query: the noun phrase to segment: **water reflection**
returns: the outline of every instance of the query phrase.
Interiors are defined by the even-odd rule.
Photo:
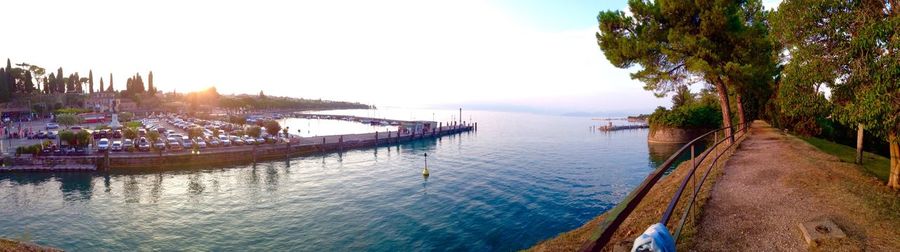
[[[60,190],[64,193],[66,201],[85,200],[91,199],[92,194],[92,180],[93,174],[89,173],[60,173],[57,177],[57,179],[60,183]]]
[[[193,195],[199,195],[203,193],[205,189],[205,185],[202,182],[201,174],[193,174],[188,176],[188,192]],[[254,169],[255,171],[255,166]]]
[[[671,155],[675,154],[678,150],[685,145],[681,143],[648,143],[650,162],[653,167],[658,167],[664,163]],[[683,162],[690,160],[691,157],[690,146],[685,152],[676,159],[672,167],[676,167]],[[696,144],[694,148],[695,155],[698,155],[705,150],[706,143],[701,142]]]

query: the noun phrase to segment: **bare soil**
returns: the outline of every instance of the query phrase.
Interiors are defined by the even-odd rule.
[[[698,231],[690,245],[693,251],[900,251],[900,193],[890,190],[879,180],[860,171],[855,164],[842,162],[838,158],[824,153],[803,141],[771,127],[763,122],[755,122],[750,135],[742,144],[740,151],[736,152],[726,164],[724,172],[712,189],[710,198],[701,214]],[[808,246],[802,237],[798,223],[824,219],[830,219],[846,232],[848,239],[834,240]]]

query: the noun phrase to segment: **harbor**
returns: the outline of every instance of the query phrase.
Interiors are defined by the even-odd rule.
[[[137,152],[105,152],[82,156],[65,157],[24,155],[12,159],[12,166],[0,167],[0,171],[6,172],[73,171],[91,171],[95,170],[106,171],[149,168],[158,169],[168,169],[181,167],[216,166],[253,163],[257,162],[328,153],[398,144],[425,139],[434,139],[477,130],[477,123],[467,124],[466,122],[452,123],[443,126],[443,123],[403,121],[398,130],[357,134],[334,135],[314,137],[304,137],[292,136],[283,142],[272,144],[234,146],[226,148],[213,148],[200,150]]]

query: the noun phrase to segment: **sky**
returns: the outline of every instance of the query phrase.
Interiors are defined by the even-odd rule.
[[[83,77],[92,69],[97,83],[101,76],[107,84],[111,72],[114,76],[116,88],[123,88],[126,78],[136,73],[154,72],[154,84],[163,91],[192,91],[214,86],[223,94],[263,92],[270,95],[360,102],[385,107],[429,108],[434,107],[515,110],[555,113],[587,112],[592,113],[645,113],[670,104],[668,98],[657,98],[629,77],[629,70],[615,68],[605,58],[596,43],[597,13],[602,10],[627,8],[626,1],[479,0],[429,1],[424,0],[242,1],[95,1],[30,0],[6,2],[1,20],[18,28],[15,36],[0,40],[0,57],[53,69],[63,67],[66,74],[76,71]],[[776,6],[778,1],[765,0],[767,6]]]

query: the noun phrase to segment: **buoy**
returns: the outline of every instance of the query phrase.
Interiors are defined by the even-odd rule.
[[[427,165],[427,153],[424,154],[425,160],[425,166],[422,173],[424,177],[428,177],[429,175],[429,171]]]

